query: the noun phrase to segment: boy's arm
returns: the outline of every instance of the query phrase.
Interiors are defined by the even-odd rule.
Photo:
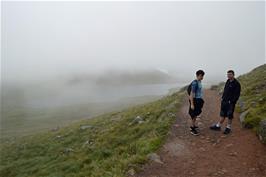
[[[189,98],[191,102],[191,109],[194,109],[194,100],[196,89],[196,84],[198,83],[193,82],[191,86],[191,92]]]
[[[192,90],[191,91],[189,98],[191,102],[191,109],[194,109],[194,101],[193,97],[194,99],[194,94]]]

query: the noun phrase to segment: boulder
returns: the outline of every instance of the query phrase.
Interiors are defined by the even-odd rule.
[[[263,98],[265,97],[261,98],[258,100],[260,104],[263,104],[265,102],[265,98]]]
[[[129,124],[131,125],[135,124],[139,124],[144,123],[144,119],[140,116],[138,116]]]
[[[136,172],[132,167],[131,169],[129,169],[127,173],[129,177],[130,176],[134,176],[136,173]]]
[[[245,102],[240,98],[238,102],[239,104],[240,110],[241,112],[245,111]]]
[[[159,155],[155,153],[152,153],[148,155],[148,159],[157,163],[163,164],[163,161],[162,163],[161,159]]]
[[[235,156],[235,158],[238,154],[236,151],[234,152],[230,152],[229,155],[231,156]]]
[[[175,118],[176,116],[174,113],[170,112],[168,114],[169,119],[170,118]]]
[[[64,154],[68,154],[72,152],[73,152],[75,151],[71,148],[65,148],[63,152]]]
[[[94,141],[93,143],[93,140],[88,140],[84,142],[83,147],[93,145]]]
[[[55,138],[58,140],[59,140],[63,138],[63,136],[59,135],[58,134]]]
[[[81,125],[80,128],[80,130],[85,130],[90,128],[94,128],[93,127],[92,125]]]
[[[243,112],[240,114],[240,122],[242,127],[246,127],[245,123],[245,119],[247,115],[249,112],[249,110],[247,110]]]
[[[60,128],[57,126],[56,128],[52,128],[51,131],[54,132],[58,131]]]
[[[250,105],[253,109],[254,108],[257,106],[257,102],[253,101],[250,103]]]
[[[263,142],[265,145],[266,143],[266,119],[263,120],[262,119],[259,125],[258,132],[257,131],[260,141]]]

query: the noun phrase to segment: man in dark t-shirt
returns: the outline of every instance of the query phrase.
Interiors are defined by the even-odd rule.
[[[240,84],[234,76],[235,75],[233,70],[229,70],[227,73],[228,80],[226,82],[224,87],[224,91],[222,97],[220,115],[220,121],[216,124],[212,125],[210,128],[211,130],[215,130],[219,131],[221,130],[221,126],[225,120],[227,117],[228,119],[227,125],[224,131],[224,134],[229,134],[231,131],[232,122],[235,106],[236,103],[239,98],[241,90],[241,86]]]

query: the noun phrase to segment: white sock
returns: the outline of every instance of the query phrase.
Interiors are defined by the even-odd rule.
[[[226,127],[230,129],[231,129],[231,125],[229,124],[228,123]]]
[[[218,127],[220,127],[221,126],[219,121],[216,125]]]

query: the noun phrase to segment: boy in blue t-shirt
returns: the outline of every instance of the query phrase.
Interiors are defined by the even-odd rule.
[[[191,117],[191,125],[190,130],[192,135],[199,135],[198,128],[196,125],[196,118],[201,114],[203,105],[204,104],[202,86],[201,81],[203,80],[204,74],[205,74],[203,70],[198,70],[196,73],[196,78],[191,84],[191,91],[189,95],[189,101],[190,105],[189,110],[189,114]]]

